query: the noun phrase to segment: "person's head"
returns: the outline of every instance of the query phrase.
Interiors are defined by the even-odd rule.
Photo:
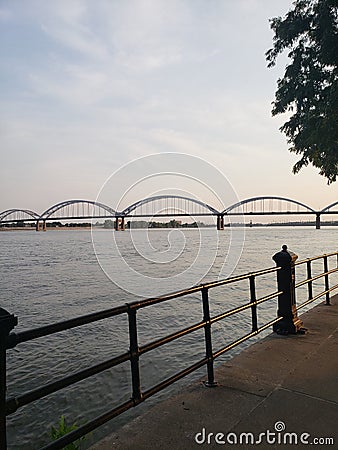
[[[287,245],[283,245],[282,248],[283,251],[287,251]]]

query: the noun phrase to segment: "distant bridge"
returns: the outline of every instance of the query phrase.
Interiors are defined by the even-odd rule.
[[[245,199],[231,205],[221,211],[208,204],[196,199],[182,196],[170,195],[161,195],[142,199],[132,204],[119,212],[107,205],[92,200],[67,200],[53,205],[40,214],[29,209],[9,209],[0,213],[0,226],[10,223],[16,223],[35,222],[37,231],[46,229],[46,222],[51,221],[95,219],[115,219],[115,230],[125,230],[125,218],[149,218],[191,216],[217,216],[217,230],[224,230],[224,216],[261,216],[298,215],[314,215],[316,222],[316,229],[320,228],[322,215],[330,214],[338,214],[338,200],[320,210],[316,210],[305,204],[289,198],[274,196],[262,196]]]

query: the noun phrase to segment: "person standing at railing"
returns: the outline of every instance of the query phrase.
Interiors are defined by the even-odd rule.
[[[291,256],[291,260],[293,263],[298,259],[298,255],[297,255],[293,252],[287,249],[287,245],[283,245],[282,247],[282,251],[285,252],[286,252]]]
[[[281,267],[285,267],[290,266],[290,265],[292,261],[292,257],[290,253],[287,249],[287,247],[288,246],[284,245],[282,246],[282,250],[273,255],[272,258],[276,263],[277,265]]]
[[[281,251],[276,253],[272,258],[276,263],[279,266],[284,267],[289,265],[297,260],[298,256],[293,252],[289,250],[288,251],[287,245],[283,245]]]

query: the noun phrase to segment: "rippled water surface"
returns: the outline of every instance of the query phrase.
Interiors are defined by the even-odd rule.
[[[133,230],[133,240],[128,231],[118,234],[120,254],[116,255],[109,278],[99,266],[93,247],[90,230],[55,230],[46,232],[16,231],[0,233],[1,253],[1,306],[17,316],[19,321],[16,331],[20,331],[119,305],[137,299],[133,289],[133,278],[120,265],[121,258],[130,263],[135,271],[143,275],[145,291],[151,285],[151,296],[183,287],[175,279],[175,275],[184,273],[188,265],[193,280],[216,280],[227,266],[226,257],[229,246],[229,229],[218,233],[210,229],[177,231],[169,237],[170,230]],[[8,351],[8,397],[20,395],[24,392],[128,350],[129,345],[127,319],[122,316],[108,319],[22,344]],[[49,442],[50,428],[63,413],[70,422],[84,423],[130,397],[129,364],[126,363],[24,407],[8,418],[9,449],[35,449]],[[234,248],[240,258],[234,273],[238,274],[274,266],[271,257],[285,243],[303,259],[312,256],[337,250],[338,229],[333,227],[316,230],[309,228],[270,227],[246,229],[244,247],[241,252],[241,242],[236,243]],[[204,356],[203,329],[140,357],[142,390],[150,387]],[[140,345],[202,320],[200,295],[189,296],[144,309],[138,313]],[[231,342],[238,336],[250,331],[250,312],[243,312],[213,326],[213,340],[214,350]],[[215,314],[248,301],[248,281],[210,291],[211,313]],[[152,401],[147,402],[92,433],[87,440],[88,445],[147,408]],[[257,283],[258,297],[276,290],[275,274],[262,276]],[[276,300],[261,305],[258,311],[259,325],[274,318],[276,313]],[[157,400],[205,374],[205,367],[158,395]],[[97,244],[103,249],[109,247],[114,231],[101,229]],[[207,244],[196,260],[201,236]],[[306,288],[298,291],[298,303],[306,299]],[[147,280],[158,278],[158,293]],[[321,291],[324,283],[320,281],[314,287],[315,293]],[[313,266],[314,275],[322,269],[322,263]],[[156,260],[149,253],[149,242],[157,255]],[[299,281],[306,275],[302,268],[297,275]],[[104,257],[111,263],[109,252]],[[169,249],[175,253],[171,259]],[[226,354],[218,363],[230,356]],[[146,247],[142,254],[142,244]],[[332,268],[335,261],[330,261]]]

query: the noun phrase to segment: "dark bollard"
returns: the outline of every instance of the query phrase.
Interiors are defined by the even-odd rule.
[[[295,286],[295,276],[294,263],[298,256],[287,251],[287,246],[283,245],[282,250],[271,257],[281,269],[277,271],[277,277],[278,291],[283,291],[278,297],[278,309],[277,313],[278,317],[283,317],[283,319],[277,323],[273,325],[273,331],[279,334],[285,334],[283,335],[291,334],[304,333],[304,328],[302,328],[303,322],[297,317]]]
[[[0,307],[0,450],[6,450],[7,446],[6,437],[6,341],[10,332],[17,324],[17,317],[9,313],[4,309]]]

